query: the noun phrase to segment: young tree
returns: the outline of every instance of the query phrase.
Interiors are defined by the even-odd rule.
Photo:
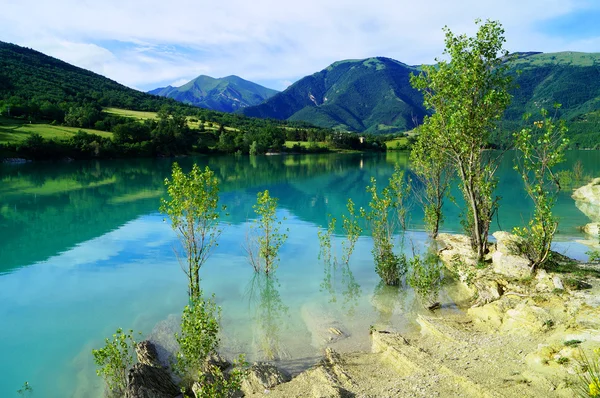
[[[421,185],[421,189],[414,189],[415,195],[420,202],[423,208],[425,225],[432,238],[436,238],[438,234],[440,226],[444,220],[442,209],[445,196],[447,192],[452,174],[451,166],[447,158],[442,151],[438,150],[433,140],[436,138],[436,130],[440,128],[439,126],[434,126],[434,121],[429,121],[427,117],[424,123],[419,129],[419,136],[412,148],[410,157],[412,169]]]
[[[253,207],[257,217],[252,228],[254,236],[248,237],[246,249],[251,264],[256,272],[264,271],[267,275],[274,271],[277,267],[279,258],[279,249],[287,239],[287,234],[278,232],[282,223],[277,219],[276,214],[278,199],[270,196],[269,191],[267,190],[257,193],[257,202]]]
[[[175,335],[179,348],[172,368],[181,378],[181,385],[184,393],[191,392],[194,381],[198,381],[201,388],[195,391],[193,396],[205,398],[220,397],[231,397],[240,387],[244,372],[242,368],[245,364],[244,356],[240,355],[234,363],[234,368],[226,374],[217,366],[211,362],[210,357],[215,354],[220,342],[219,335],[220,323],[220,308],[215,305],[214,296],[210,299],[205,299],[201,291],[198,296],[192,297],[189,304],[184,308],[181,321],[181,332]]]
[[[524,252],[530,258],[532,271],[537,267],[543,266],[549,258],[551,251],[551,244],[558,225],[558,219],[552,214],[552,208],[559,190],[558,179],[553,170],[555,166],[564,160],[564,152],[569,143],[565,136],[566,128],[563,120],[556,123],[548,115],[547,111],[542,109],[542,120],[533,122],[534,128],[526,128],[514,134],[515,138],[515,146],[518,152],[515,161],[515,169],[519,172],[523,179],[526,191],[534,203],[534,214],[527,227],[516,228],[515,232],[524,238],[525,243]]]
[[[489,229],[492,218],[497,208],[498,198],[493,196],[497,181],[494,176],[499,160],[490,154],[484,152],[491,132],[496,128],[496,123],[510,102],[511,97],[508,91],[512,79],[507,73],[506,59],[508,52],[502,48],[505,41],[503,28],[499,22],[489,21],[482,24],[478,19],[479,30],[473,38],[463,35],[455,36],[448,27],[444,27],[446,48],[444,54],[449,56],[450,60],[439,60],[436,66],[423,66],[423,71],[417,76],[411,76],[411,84],[424,94],[424,105],[435,112],[426,122],[436,129],[431,130],[435,138],[433,152],[441,152],[454,166],[461,181],[461,188],[468,207],[463,224],[470,235],[473,248],[479,260],[483,260],[487,247]]]
[[[200,281],[199,270],[209,256],[211,251],[217,244],[217,240],[222,231],[219,227],[219,183],[213,172],[207,166],[203,172],[195,163],[189,174],[185,174],[177,163],[173,163],[172,180],[166,179],[165,182],[170,200],[161,199],[160,211],[169,217],[173,228],[177,233],[180,239],[185,256],[185,260],[178,256],[183,269],[188,278],[189,286],[189,294],[191,298],[200,296]]]
[[[370,181],[371,185],[367,187],[367,192],[372,196],[369,204],[370,210],[360,209],[361,215],[370,225],[374,245],[372,252],[374,258],[376,271],[386,285],[399,285],[401,275],[405,273],[407,260],[404,254],[398,255],[394,253],[394,237],[399,225],[404,232],[406,225],[406,212],[405,201],[408,194],[408,185],[404,183],[404,172],[397,167],[389,181],[389,185],[379,192],[377,188],[376,180],[373,176]]]
[[[113,336],[113,340],[105,339],[105,347],[92,350],[95,362],[98,367],[96,371],[97,375],[102,377],[105,381],[108,389],[109,396],[124,396],[127,383],[127,371],[131,368],[134,363],[134,356],[135,348],[137,343],[134,339],[132,329],[125,333],[120,327]]]

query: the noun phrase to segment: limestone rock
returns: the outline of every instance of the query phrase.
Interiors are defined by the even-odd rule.
[[[497,273],[508,277],[521,279],[528,277],[531,273],[530,265],[530,260],[519,253],[519,247],[524,242],[522,238],[503,231],[499,231],[492,234],[497,241],[496,246],[496,250],[492,255],[493,271]]]
[[[583,232],[584,232],[589,235],[591,235],[597,237],[600,235],[600,222],[595,222],[597,223],[590,223],[586,224],[583,228]]]
[[[291,376],[287,373],[268,363],[255,362],[248,370],[247,375],[243,381],[241,390],[246,394],[261,393],[280,384],[291,380]]]
[[[571,197],[576,200],[576,206],[594,222],[600,222],[600,178],[595,178],[592,182],[574,191]]]
[[[145,364],[136,363],[129,372],[125,398],[174,398],[180,394],[179,389],[172,380],[170,374],[166,369]]]
[[[477,263],[476,254],[473,250],[468,236],[464,235],[442,233],[438,235],[437,239],[441,244],[442,249],[439,252],[440,257],[445,264],[451,265],[459,262],[466,265],[475,266]]]
[[[507,310],[500,328],[500,331],[507,333],[512,333],[522,335],[529,335],[541,332],[552,327],[554,325],[554,321],[548,311],[540,307],[523,302],[521,302],[514,308]]]

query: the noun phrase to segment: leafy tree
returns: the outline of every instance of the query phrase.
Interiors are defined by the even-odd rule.
[[[433,140],[436,138],[436,130],[442,126],[434,126],[435,121],[430,121],[425,117],[425,122],[419,129],[419,135],[417,140],[413,147],[410,155],[412,168],[418,180],[421,184],[421,189],[415,190],[416,196],[423,206],[425,226],[432,238],[436,238],[438,234],[440,226],[444,220],[442,208],[443,208],[444,199],[449,187],[449,183],[452,176],[451,166],[443,152],[437,149]]]
[[[543,120],[533,122],[534,128],[525,128],[515,134],[515,146],[518,152],[515,162],[515,168],[521,176],[524,182],[526,191],[534,204],[534,214],[527,227],[514,229],[516,233],[524,238],[524,252],[530,258],[532,271],[537,267],[543,266],[549,259],[551,252],[551,244],[558,225],[558,220],[553,214],[552,209],[560,188],[553,168],[564,160],[564,152],[569,143],[565,136],[567,130],[563,121],[556,122],[548,116],[548,112],[542,109]]]
[[[160,211],[169,217],[173,228],[178,234],[185,256],[185,260],[180,259],[181,266],[188,278],[189,286],[189,294],[191,298],[198,297],[200,293],[200,281],[199,270],[209,256],[211,251],[217,244],[217,240],[222,231],[219,227],[219,183],[213,172],[207,166],[203,172],[198,165],[194,164],[190,173],[185,174],[177,163],[173,163],[172,180],[166,179],[165,183],[170,200],[161,199]]]
[[[423,71],[417,76],[411,76],[411,84],[424,94],[424,105],[435,112],[426,122],[437,129],[432,129],[435,135],[433,151],[442,153],[454,166],[461,182],[461,188],[468,207],[463,224],[468,232],[478,259],[482,261],[487,249],[488,235],[491,221],[498,205],[498,198],[492,196],[498,180],[494,177],[498,164],[498,158],[484,152],[490,134],[496,127],[496,121],[500,119],[511,98],[508,91],[512,78],[506,73],[508,67],[505,61],[509,53],[502,48],[505,41],[503,28],[499,22],[489,21],[482,24],[478,19],[479,30],[474,37],[453,34],[448,27],[444,27],[446,48],[444,54],[449,56],[450,60],[437,60],[437,66],[423,66]]]
[[[105,381],[109,391],[114,397],[124,396],[127,383],[127,372],[134,362],[134,356],[135,348],[137,343],[134,339],[132,329],[125,333],[120,327],[113,336],[112,340],[105,338],[105,347],[92,350],[95,363],[100,368],[96,370],[97,375],[102,377]]]
[[[257,217],[252,228],[255,236],[249,237],[246,247],[250,262],[256,272],[264,271],[267,275],[273,272],[277,267],[279,259],[279,250],[288,237],[287,233],[280,233],[281,221],[277,219],[276,214],[278,199],[271,197],[268,190],[257,193],[257,202],[253,207]]]

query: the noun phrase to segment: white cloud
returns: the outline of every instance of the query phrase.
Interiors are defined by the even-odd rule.
[[[442,26],[447,25],[455,32],[474,33],[474,21],[477,17],[501,20],[506,30],[509,49],[549,51],[565,49],[576,44],[588,51],[600,51],[598,40],[575,42],[551,39],[536,30],[543,21],[575,11],[589,3],[584,0],[508,0],[501,2],[494,0],[466,0],[462,1],[432,0],[420,3],[397,0],[373,0],[366,3],[362,0],[307,0],[294,2],[275,0],[232,0],[225,2],[189,0],[106,1],[57,0],[50,2],[35,0],[8,0],[0,15],[0,38],[27,45],[88,68],[128,85],[147,89],[203,74],[219,77],[234,74],[256,81],[279,81],[283,90],[286,82],[320,70],[335,60],[373,56],[388,56],[410,64],[428,63],[441,54],[443,47]]]

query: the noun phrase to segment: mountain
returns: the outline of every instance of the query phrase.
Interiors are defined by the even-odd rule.
[[[410,130],[421,121],[425,113],[422,103],[422,96],[409,85],[410,72],[417,73],[418,69],[388,58],[376,57],[360,60],[347,60],[334,63],[325,69],[310,76],[305,77],[258,106],[246,108],[241,111],[244,115],[256,117],[306,121],[319,126],[361,132],[379,133]]]
[[[420,94],[409,85],[409,73],[418,73],[419,69],[388,58],[377,57],[361,60],[347,60],[334,63],[325,69],[302,79],[258,106],[242,109],[243,114],[256,117],[305,121],[323,127],[329,127],[360,132],[383,133],[410,130],[420,121],[425,113]],[[567,121],[572,139],[579,146],[593,147],[600,139],[600,54],[570,52],[552,53],[524,52],[514,54],[517,58],[510,63],[510,73],[514,74],[516,87],[512,90],[513,100],[506,112],[502,127],[494,139],[505,144],[511,139],[512,132],[523,124],[522,117],[525,112],[537,114],[542,106],[550,110],[555,102],[562,104],[558,115]]]
[[[108,106],[138,110],[147,110],[156,111],[163,105],[170,105],[177,104],[172,100],[161,98],[132,89],[98,74],[72,65],[34,50],[5,42],[0,42],[0,106],[3,100],[10,100],[14,110],[19,105],[24,105],[30,102],[39,106],[47,102],[54,104],[81,104],[85,102],[96,103],[102,106]]]
[[[172,98],[180,102],[196,106],[224,112],[233,112],[239,109],[259,104],[276,94],[277,90],[273,90],[243,79],[237,76],[229,76],[217,79],[202,75],[182,86],[178,87],[168,86],[164,88],[158,88],[149,92],[149,94]]]

